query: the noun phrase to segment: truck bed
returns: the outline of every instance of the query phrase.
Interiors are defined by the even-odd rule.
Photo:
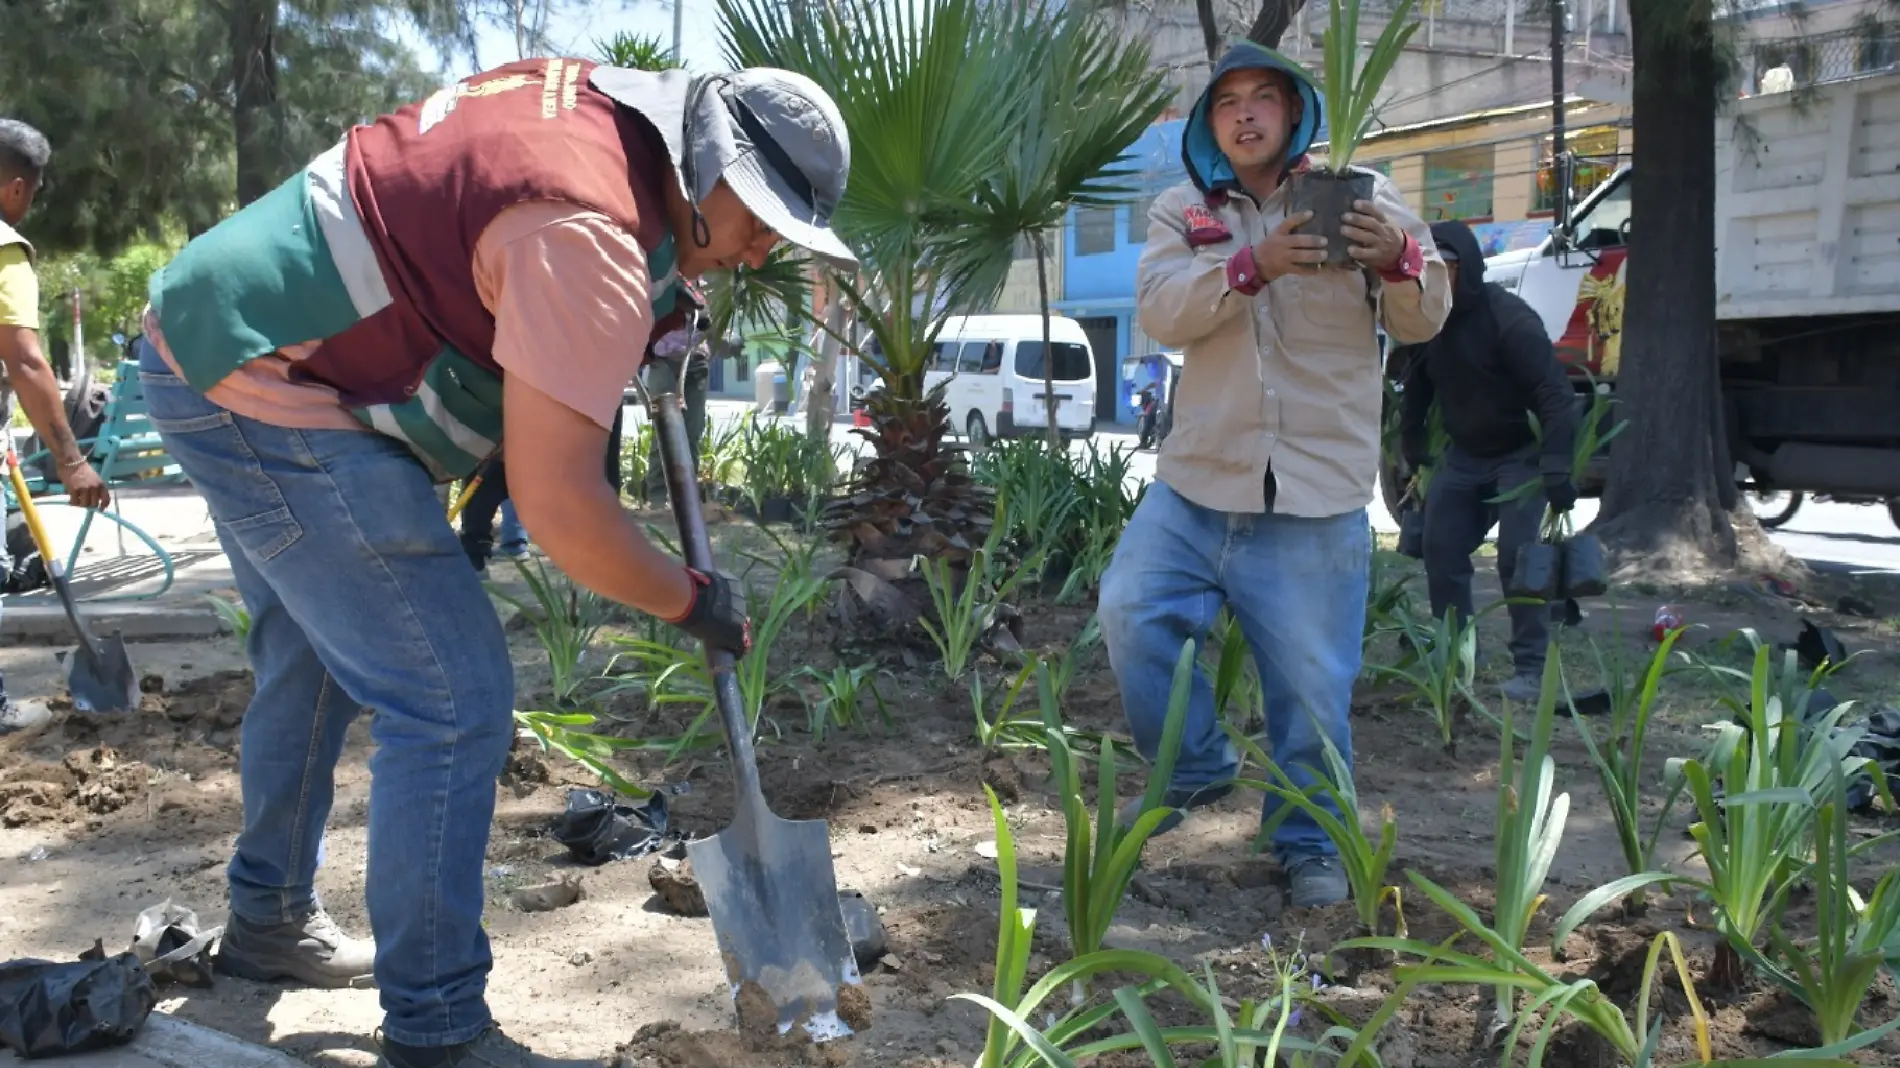
[[[1882,74],[1745,99],[1717,119],[1717,316],[1724,321],[1900,312],[1900,74]]]

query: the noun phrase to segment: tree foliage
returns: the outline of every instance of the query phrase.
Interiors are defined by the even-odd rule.
[[[26,226],[46,252],[89,250],[108,256],[129,243],[153,237],[169,221],[192,233],[207,228],[242,201],[270,188],[357,123],[423,95],[435,82],[394,32],[406,24],[442,50],[473,49],[471,14],[483,0],[50,0],[44,3],[0,3],[0,113],[28,121],[46,132],[55,150],[46,188]]]

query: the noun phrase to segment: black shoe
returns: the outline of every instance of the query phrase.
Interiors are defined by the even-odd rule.
[[[382,1053],[376,1068],[605,1068],[606,1062],[600,1059],[558,1059],[537,1054],[503,1034],[497,1025],[492,1027],[470,1042],[444,1047],[409,1047],[385,1040],[381,1041]]]
[[[1233,787],[1229,784],[1217,784],[1196,789],[1170,788],[1164,794],[1159,807],[1173,809],[1156,827],[1150,836],[1158,836],[1173,830],[1183,822],[1187,811],[1213,804],[1232,793]],[[1123,804],[1117,814],[1117,825],[1124,830],[1131,828],[1143,814],[1143,797],[1136,797]]]

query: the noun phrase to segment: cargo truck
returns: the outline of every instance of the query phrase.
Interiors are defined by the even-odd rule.
[[[1745,99],[1717,118],[1716,205],[1717,343],[1727,442],[1739,485],[1769,525],[1786,521],[1804,494],[1885,506],[1900,525],[1900,74],[1885,72]],[[1539,245],[1486,259],[1487,278],[1517,293],[1538,311],[1582,398],[1593,388],[1614,393],[1622,354],[1632,169],[1626,165],[1599,186]],[[1386,457],[1387,506],[1395,508],[1403,461]],[[1599,494],[1608,456],[1599,456],[1582,491]],[[1402,381],[1403,366],[1388,367],[1390,377]]]

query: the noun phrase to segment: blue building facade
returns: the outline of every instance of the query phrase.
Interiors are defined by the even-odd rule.
[[[1134,417],[1121,377],[1124,358],[1158,351],[1154,343],[1140,332],[1134,313],[1136,268],[1146,240],[1148,207],[1156,194],[1187,179],[1179,157],[1183,124],[1181,119],[1152,125],[1130,149],[1125,162],[1135,173],[1123,182],[1140,190],[1135,200],[1109,208],[1071,209],[1063,227],[1063,290],[1054,308],[1081,323],[1097,356],[1097,375],[1113,375],[1116,420],[1131,423]]]

